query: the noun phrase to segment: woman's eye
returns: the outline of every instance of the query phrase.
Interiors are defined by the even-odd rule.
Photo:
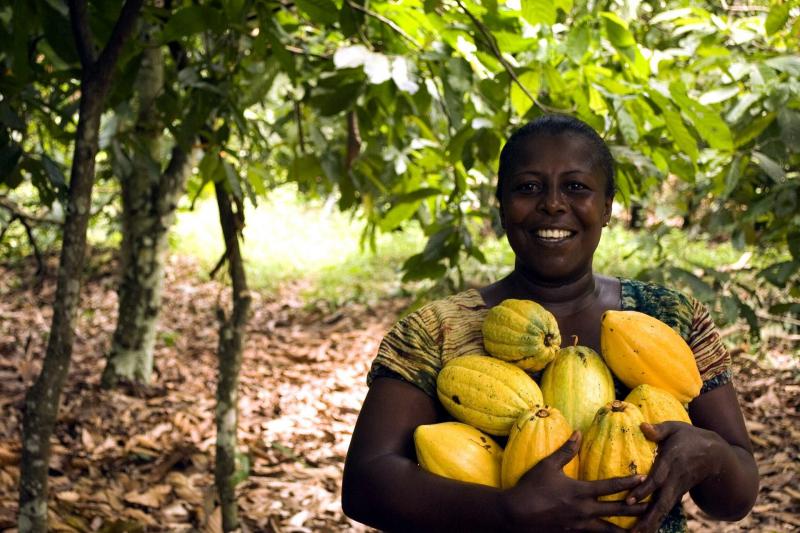
[[[577,182],[572,182],[567,185],[568,189],[569,190],[574,191],[578,191],[587,189],[587,188],[583,183]]]
[[[515,189],[516,191],[524,193],[533,193],[537,192],[541,190],[540,184],[531,182],[527,182],[518,185]]]

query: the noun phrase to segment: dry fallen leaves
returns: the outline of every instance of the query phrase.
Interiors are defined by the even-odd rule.
[[[57,531],[221,531],[220,513],[213,488],[215,357],[217,334],[214,312],[217,301],[228,293],[220,283],[196,280],[197,265],[175,256],[168,263],[162,316],[156,355],[156,376],[152,388],[142,391],[102,391],[98,385],[116,314],[116,297],[111,265],[96,265],[83,290],[72,365],[53,442],[50,513],[52,530]],[[273,296],[255,293],[241,376],[239,450],[250,458],[249,476],[237,487],[244,531],[368,531],[342,515],[339,491],[342,465],[357,414],[366,392],[364,378],[380,339],[407,302],[399,300],[380,301],[371,306],[350,304],[334,310],[323,304],[307,306],[292,292]],[[686,507],[692,532],[796,531],[800,525],[798,390],[798,369],[770,365],[769,353],[762,360],[738,356],[736,381],[762,476],[762,489],[754,512],[736,525],[711,521],[687,499]],[[16,526],[20,411],[25,390],[37,374],[49,326],[54,280],[51,274],[37,291],[28,282],[0,284],[0,380],[4,389],[0,399],[0,530]],[[0,267],[1,279],[20,280],[21,272]]]

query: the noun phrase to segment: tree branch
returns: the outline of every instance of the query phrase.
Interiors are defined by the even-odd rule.
[[[54,218],[50,218],[42,216],[30,214],[26,212],[19,206],[16,203],[4,196],[0,196],[0,207],[4,208],[12,214],[12,218],[15,218],[36,223],[44,223],[49,224],[62,225],[63,222]]]
[[[88,21],[86,1],[82,0],[68,0],[69,11],[70,15],[70,24],[75,41],[81,64],[84,70],[88,70],[94,65],[95,61],[94,41]]]
[[[413,38],[395,23],[389,19],[356,3],[351,0],[346,0],[348,4],[351,8],[359,11],[379,21],[388,26],[402,37],[411,43],[417,50],[422,50],[422,46],[416,42]]]
[[[302,119],[302,112],[299,101],[295,99],[294,104],[294,113],[296,122],[298,138],[299,147],[302,154],[306,154],[306,149],[305,142]]]
[[[116,64],[122,47],[127,40],[135,25],[138,15],[144,0],[127,0],[123,6],[112,31],[111,36],[94,64],[94,76],[96,76],[99,83],[104,84],[110,82],[111,75]]]
[[[533,95],[529,91],[521,82],[515,72],[512,65],[506,60],[498,46],[494,37],[491,33],[481,21],[471,13],[461,0],[456,0],[457,5],[464,11],[486,40],[492,53],[499,61],[513,81],[534,104],[542,110],[549,113],[562,113],[571,111],[550,107],[543,104]]]

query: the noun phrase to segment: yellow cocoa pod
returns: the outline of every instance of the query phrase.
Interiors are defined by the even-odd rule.
[[[577,337],[575,345],[561,349],[554,360],[545,368],[540,383],[545,404],[556,407],[564,416],[572,428],[585,433],[599,408],[615,399],[614,381],[611,372],[601,357],[589,347],[577,345]]]
[[[601,318],[601,344],[602,356],[613,373],[630,389],[642,384],[649,384],[660,388],[670,393],[682,403],[686,404],[699,394],[702,382],[693,353],[688,345],[679,334],[666,324],[659,320],[646,314],[634,311],[606,311]]]
[[[625,399],[626,402],[636,405],[642,413],[645,421],[651,424],[657,424],[668,421],[679,421],[691,424],[691,421],[686,410],[677,399],[668,392],[654,386],[646,384],[643,384],[636,387],[629,393]]]
[[[535,381],[520,368],[512,364],[492,357],[479,355],[468,355],[455,358],[447,362],[437,376],[437,394],[444,408],[456,419],[493,435],[506,436],[521,413],[543,403],[541,391]]]
[[[592,423],[584,436],[579,453],[580,463],[580,479],[589,481],[641,474],[646,475],[651,469],[655,456],[656,444],[646,439],[640,428],[644,420],[642,414],[635,405],[623,401],[615,400],[598,410]],[[636,523],[636,517],[615,516],[603,518],[623,528],[630,529]],[[624,500],[629,491],[624,491],[601,497],[601,500],[611,501]]]
[[[566,442],[573,431],[566,419],[556,408],[547,406],[543,407],[538,406],[534,410],[523,413],[512,427],[506,447],[503,454],[501,473],[502,488],[508,488],[514,486],[522,475],[544,458],[550,455]],[[578,456],[565,465],[563,470],[566,475],[574,479],[578,479]]]
[[[482,326],[485,348],[490,355],[515,364],[524,370],[536,371],[545,367],[555,356],[560,347],[561,341],[558,325],[554,316],[540,305],[530,300],[507,299],[489,310]]]
[[[502,456],[503,450],[492,438],[475,428],[459,422],[444,422],[418,426],[413,434],[418,463],[423,469],[440,476],[461,481],[486,485],[499,488]]]

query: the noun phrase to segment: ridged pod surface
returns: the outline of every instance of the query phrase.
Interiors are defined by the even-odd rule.
[[[503,454],[501,473],[502,488],[508,488],[514,486],[521,476],[540,461],[551,454],[566,442],[573,431],[569,424],[559,410],[553,407],[545,406],[523,413],[512,427],[506,447]],[[574,479],[578,479],[578,456],[565,465],[563,470],[566,475]]]
[[[444,408],[456,419],[493,435],[503,436],[508,435],[512,426],[521,413],[543,403],[541,391],[535,381],[520,368],[512,364],[489,356],[475,355],[468,355],[451,359],[440,371],[437,378],[437,394]]]
[[[500,488],[501,463],[503,450],[492,438],[475,428],[461,422],[444,422],[418,426],[414,433],[414,440],[418,462],[422,468],[434,474],[456,480],[487,485]]]
[[[489,310],[482,326],[485,348],[490,355],[515,364],[524,370],[537,371],[543,368],[553,359],[560,348],[561,338],[557,322],[553,315],[536,302],[529,300],[507,299]]]
[[[686,410],[677,399],[668,392],[652,385],[643,384],[636,387],[629,393],[625,399],[626,402],[636,405],[642,413],[645,421],[651,424],[657,424],[668,421],[679,421],[691,424],[691,421]]]
[[[640,424],[644,422],[642,414],[635,405],[623,401],[616,400],[600,408],[583,439],[579,453],[580,463],[580,479],[590,481],[640,474],[645,475],[649,472],[655,457],[656,444],[646,439],[640,428]],[[625,529],[629,529],[637,522],[635,517],[613,516],[605,519]],[[601,500],[612,501],[623,500],[630,491],[624,491],[601,497]]]
[[[641,384],[649,384],[667,391],[679,400],[682,404],[686,404],[699,394],[702,382],[693,353],[688,345],[679,334],[666,324],[651,316],[635,311],[606,311],[601,318],[601,344],[602,356],[611,370],[627,387],[632,389]]]
[[[576,345],[560,349],[554,360],[545,368],[540,383],[545,404],[556,407],[564,416],[572,428],[585,433],[599,408],[615,399],[614,381],[611,372],[601,357],[589,347]]]

